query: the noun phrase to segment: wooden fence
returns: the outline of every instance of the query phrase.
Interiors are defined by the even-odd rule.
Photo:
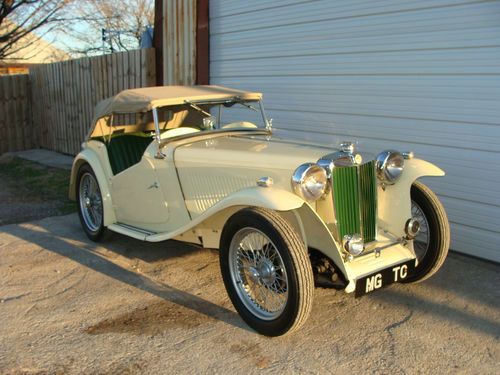
[[[0,154],[10,151],[18,151],[28,149],[32,147],[31,128],[31,111],[30,88],[29,75],[10,75],[10,76],[0,76]]]
[[[80,151],[82,143],[91,125],[94,108],[97,102],[115,94],[124,89],[151,86],[155,86],[155,49],[142,49],[139,50],[41,65],[30,69],[31,91],[32,95],[33,141],[34,146],[74,155]]]

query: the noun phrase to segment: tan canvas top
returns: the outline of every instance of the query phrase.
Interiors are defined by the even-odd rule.
[[[94,122],[101,117],[108,116],[114,113],[127,113],[146,112],[153,108],[183,104],[187,100],[191,101],[210,100],[228,99],[237,96],[245,100],[258,100],[262,98],[262,93],[249,92],[237,90],[219,86],[209,85],[201,86],[164,86],[130,89],[122,91],[113,97],[104,100],[98,103],[95,110],[94,118]]]

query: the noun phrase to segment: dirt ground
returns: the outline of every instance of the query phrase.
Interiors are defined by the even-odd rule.
[[[317,289],[312,314],[304,328],[296,334],[272,339],[260,336],[248,328],[235,312],[225,292],[218,268],[217,251],[200,249],[173,241],[155,244],[145,243],[117,235],[100,244],[91,243],[83,234],[76,215],[72,214],[29,223],[0,226],[0,374],[57,374],[262,373],[366,373],[395,374],[414,373],[497,374],[500,361],[500,266],[455,254],[450,255],[441,272],[427,282],[416,285],[396,285],[359,299],[328,289]]]

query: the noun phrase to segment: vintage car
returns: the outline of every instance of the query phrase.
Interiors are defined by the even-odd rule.
[[[311,310],[315,286],[328,286],[360,296],[395,282],[412,283],[422,281],[434,274],[442,265],[448,252],[450,233],[445,210],[434,193],[417,179],[423,176],[441,176],[445,173],[433,164],[414,157],[413,153],[384,150],[374,157],[358,152],[354,143],[347,140],[326,146],[277,137],[265,113],[261,93],[241,91],[217,86],[166,86],[125,90],[97,105],[91,130],[73,164],[69,195],[76,201],[83,230],[91,240],[98,241],[108,229],[140,240],[155,242],[174,239],[220,249],[220,267],[227,292],[236,310],[251,327],[263,335],[276,336],[296,330],[305,322]]]

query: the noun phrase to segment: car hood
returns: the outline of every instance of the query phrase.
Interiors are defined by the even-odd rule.
[[[329,148],[307,145],[268,136],[225,136],[194,141],[190,143],[177,146],[174,152],[175,165],[184,196],[187,208],[192,218],[202,214],[206,210],[232,193],[245,188],[256,186],[256,181],[262,177],[272,177],[275,187],[291,192],[291,177],[295,169],[300,165],[307,162],[315,162],[322,156],[333,151]]]
[[[229,136],[197,141],[177,147],[175,151],[175,164],[191,163],[216,167],[260,168],[261,170],[276,169],[293,171],[301,164],[308,162],[316,162],[320,157],[333,151],[334,149],[321,146],[303,144],[296,141],[282,139],[271,136],[243,136],[233,137]]]

